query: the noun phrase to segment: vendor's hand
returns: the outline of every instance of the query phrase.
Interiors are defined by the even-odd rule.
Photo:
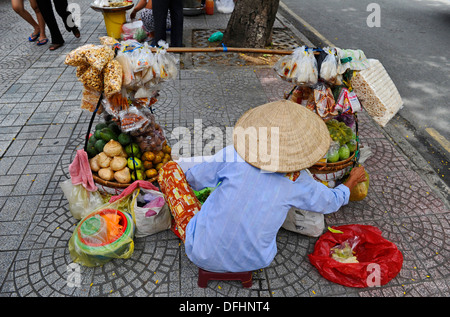
[[[133,10],[130,15],[130,19],[132,20],[135,19],[136,15],[136,12]]]
[[[352,169],[348,178],[344,183],[345,186],[349,187],[350,190],[359,183],[367,180],[366,178],[365,171],[364,167],[360,166],[362,167],[356,167]]]
[[[356,182],[357,183],[363,182],[367,180],[366,178],[365,171],[364,167],[360,166],[361,167],[356,167],[351,170],[349,178],[353,178]]]

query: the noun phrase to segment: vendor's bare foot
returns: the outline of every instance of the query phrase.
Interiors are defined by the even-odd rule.
[[[64,45],[62,44],[51,44],[49,48],[49,50],[53,51],[61,47],[62,46]]]

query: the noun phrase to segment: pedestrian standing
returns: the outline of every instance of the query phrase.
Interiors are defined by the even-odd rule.
[[[64,40],[57,23],[52,6],[52,0],[36,0],[39,8],[50,31],[52,43],[49,49],[52,50],[56,50],[64,44]],[[62,19],[66,29],[68,32],[72,32],[76,38],[80,38],[80,32],[78,28],[75,24],[74,19],[71,13],[67,10],[68,4],[67,0],[53,0],[53,3],[58,14]]]
[[[171,26],[170,45],[172,47],[182,47],[183,29],[183,0],[153,0],[153,12],[155,28],[155,36],[152,42],[153,47],[157,45],[158,41],[162,40],[166,41],[166,21],[169,9],[170,11]]]
[[[36,0],[30,0],[30,4],[36,15],[37,22],[25,8],[24,4],[24,0],[11,0],[12,7],[14,11],[18,14],[34,28],[34,31],[28,39],[31,43],[37,40],[37,45],[42,45],[47,44],[48,40],[45,33],[45,21],[41,13],[37,4]]]

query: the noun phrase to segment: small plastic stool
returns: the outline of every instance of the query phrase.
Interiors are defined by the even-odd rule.
[[[240,280],[244,288],[250,288],[252,285],[252,271],[244,272],[232,272],[220,273],[207,271],[200,268],[199,269],[198,286],[202,288],[206,288],[209,280]]]

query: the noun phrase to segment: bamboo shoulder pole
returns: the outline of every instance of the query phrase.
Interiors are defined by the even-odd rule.
[[[169,47],[166,52],[177,53],[215,53],[222,52],[245,53],[256,53],[265,54],[284,55],[288,55],[292,54],[293,50],[275,50],[271,49],[249,48],[219,47],[209,47],[205,48],[189,47]],[[152,48],[153,52],[157,51],[157,48]]]

